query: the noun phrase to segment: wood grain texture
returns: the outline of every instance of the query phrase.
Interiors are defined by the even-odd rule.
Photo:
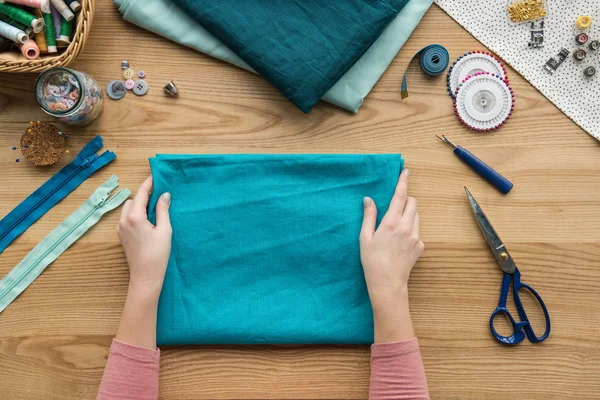
[[[135,190],[149,172],[147,158],[157,153],[402,152],[411,171],[411,194],[419,200],[422,238],[428,246],[411,279],[411,307],[433,399],[598,399],[600,381],[600,143],[580,129],[510,68],[509,75],[516,94],[516,111],[506,126],[493,135],[476,135],[457,123],[443,78],[425,78],[414,65],[408,75],[410,98],[401,102],[399,87],[407,62],[418,49],[433,42],[447,46],[453,58],[482,46],[434,5],[355,116],[323,102],[305,116],[261,78],[182,47],[123,22],[109,0],[98,3],[90,39],[74,68],[90,73],[103,85],[121,75],[120,60],[127,59],[136,70],[145,69],[151,89],[142,99],[129,94],[119,102],[107,99],[101,118],[87,129],[71,130],[71,154],[49,169],[37,169],[26,162],[16,164],[9,147],[17,143],[29,120],[49,120],[37,106],[33,97],[33,75],[0,74],[0,150],[0,218],[68,161],[94,134],[101,134],[118,159],[82,185],[22,235],[0,257],[0,277],[7,273],[30,249],[83,202],[110,174],[118,174],[123,185]],[[115,232],[118,215],[112,212],[46,270],[0,317],[0,399],[95,399],[111,339],[116,331],[128,283],[127,265]],[[365,347],[308,346],[227,346],[164,349],[161,364],[161,399],[366,399],[368,391],[369,349]],[[467,185],[490,217],[521,269],[524,281],[540,291],[552,315],[553,330],[549,339],[538,346],[527,342],[511,349],[497,344],[490,335],[487,321],[498,299],[501,275],[478,230],[461,187]],[[450,150],[434,137],[443,132],[510,178],[516,186],[508,196],[502,196],[457,160]],[[178,99],[164,96],[161,87],[173,78],[181,91]],[[534,326],[541,326],[541,317],[532,315]]]

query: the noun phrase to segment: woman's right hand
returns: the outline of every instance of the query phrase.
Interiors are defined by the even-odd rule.
[[[376,231],[377,209],[372,199],[364,197],[364,216],[360,239],[361,258],[368,290],[375,318],[375,342],[406,340],[414,336],[408,310],[408,295],[407,286],[411,270],[424,251],[424,245],[419,236],[419,218],[416,199],[408,196],[408,170],[404,170],[400,176],[396,189],[387,212]]]

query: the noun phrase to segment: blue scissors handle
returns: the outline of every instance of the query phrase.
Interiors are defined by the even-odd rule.
[[[549,314],[545,305],[541,297],[532,287],[520,281],[520,273],[517,268],[513,274],[504,273],[499,304],[490,317],[490,329],[497,340],[505,344],[513,345],[521,342],[527,337],[530,342],[534,343],[538,343],[546,339],[550,332],[551,327]],[[537,337],[530,323],[519,296],[519,289],[525,289],[532,293],[541,306],[544,314],[546,325],[546,329],[543,336]],[[509,319],[514,331],[511,336],[502,336],[494,329],[494,318],[500,314],[505,314]],[[520,321],[517,322],[510,313],[506,306],[511,281],[513,285],[513,295],[516,308],[519,315]]]

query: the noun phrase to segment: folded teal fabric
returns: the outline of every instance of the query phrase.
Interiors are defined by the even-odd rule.
[[[367,51],[321,99],[337,105],[353,112],[357,112],[364,100],[406,41],[432,3],[432,0],[410,0]],[[169,0],[113,0],[125,20],[136,25],[181,44],[255,73],[252,68],[199,24],[182,11]]]
[[[204,27],[278,89],[302,111],[308,113],[319,100],[364,53],[409,0],[338,0],[333,2],[318,0],[220,0],[216,2],[211,0],[173,0],[181,9]]]
[[[158,345],[227,344],[297,344],[301,343],[366,344],[373,342],[373,318],[360,260],[358,238],[363,216],[362,197],[372,196],[378,206],[380,218],[386,211],[404,162],[400,155],[158,155],[150,160],[154,186],[149,208],[149,219],[155,221],[155,204],[162,193],[170,192],[172,196],[170,214],[173,230],[172,250],[159,303],[157,337]]]

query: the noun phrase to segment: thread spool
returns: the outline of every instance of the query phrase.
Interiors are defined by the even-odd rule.
[[[4,1],[12,3],[21,5],[35,9],[40,9],[44,12],[50,12],[49,6],[50,2],[50,0],[4,0]]]
[[[74,20],[68,21],[67,21],[63,19],[61,23],[60,34],[58,39],[57,40],[57,44],[58,42],[59,46],[67,47],[70,43],[73,27]]]
[[[56,33],[54,25],[51,14],[42,12],[42,15],[46,25],[46,28],[44,32],[47,49],[47,53],[57,53],[56,38]]]
[[[58,39],[60,35],[60,29],[63,19],[61,15],[57,9],[51,4],[50,6],[53,23],[55,30],[55,38]]]
[[[68,21],[72,20],[74,18],[74,14],[73,13],[63,0],[51,0],[51,4],[57,9],[62,16],[62,17]]]
[[[40,50],[35,41],[30,39],[29,39],[27,43],[21,45],[20,43],[19,47],[24,57],[28,59],[29,60],[33,60],[38,58],[40,54]]]
[[[34,39],[40,51],[40,53],[48,53],[48,50],[45,38],[45,33],[43,32],[39,32],[34,35]],[[34,15],[38,17],[42,17],[41,10],[38,9],[34,10]]]
[[[79,1],[75,0],[65,0],[66,4],[75,12],[79,11],[82,7]]]
[[[4,3],[0,3],[0,13],[1,13],[26,26],[31,26],[36,33],[42,31],[44,27],[44,22],[42,18],[37,18],[33,15],[26,11],[20,8]]]
[[[27,26],[1,13],[0,14],[0,21],[3,21],[21,30],[31,38],[32,38],[34,34],[33,29],[31,26]]]
[[[11,40],[16,43],[23,44],[29,40],[29,36],[23,31],[3,21],[0,21],[0,35],[6,38]]]
[[[592,24],[592,20],[590,16],[579,16],[576,21],[576,25],[578,29],[582,30],[590,28],[591,24]]]
[[[579,33],[575,38],[576,43],[581,46],[585,44],[589,40],[589,36],[585,33]]]

